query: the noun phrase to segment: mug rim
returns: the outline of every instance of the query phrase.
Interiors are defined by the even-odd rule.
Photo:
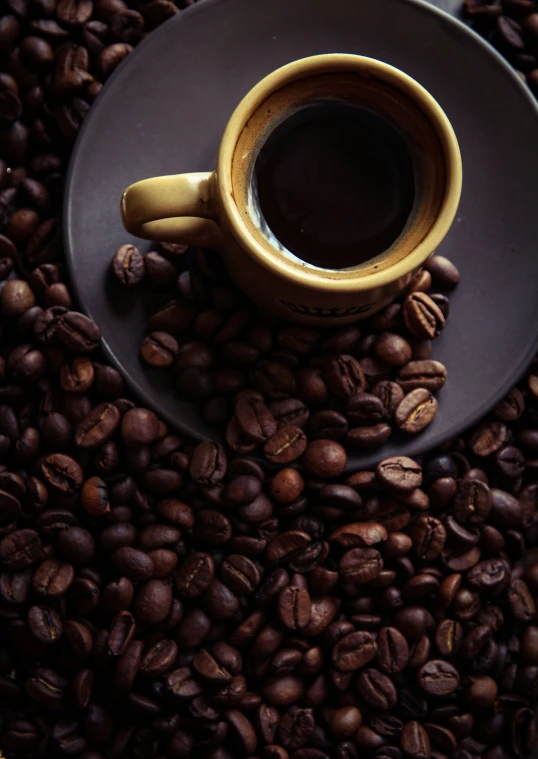
[[[277,69],[258,82],[244,97],[234,111],[224,131],[217,158],[216,178],[217,192],[233,235],[246,253],[275,274],[303,287],[340,292],[364,291],[386,286],[420,268],[445,237],[456,215],[462,189],[462,161],[456,134],[445,112],[429,92],[415,80],[396,67],[373,58],[351,54],[327,53],[296,60]],[[247,227],[236,204],[232,178],[232,165],[236,144],[243,129],[251,116],[270,94],[289,83],[308,76],[334,72],[368,72],[388,81],[417,102],[431,122],[442,145],[446,174],[445,192],[437,217],[425,236],[410,254],[379,271],[366,274],[351,270],[348,277],[331,278],[330,271],[306,267],[299,269],[284,258],[273,254],[269,245],[265,248]]]

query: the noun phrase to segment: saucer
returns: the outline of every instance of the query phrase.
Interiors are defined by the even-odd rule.
[[[451,296],[451,314],[431,356],[448,367],[448,383],[439,395],[439,411],[433,423],[418,437],[392,439],[377,452],[350,456],[350,466],[368,467],[384,457],[399,454],[415,456],[457,434],[481,418],[518,380],[538,348],[538,256],[535,251],[538,234],[538,152],[534,149],[538,135],[538,110],[531,94],[497,52],[462,23],[422,0],[204,0],[169,20],[136,49],[111,77],[85,122],[71,160],[65,204],[65,240],[72,281],[82,309],[102,327],[104,354],[121,372],[133,392],[179,431],[198,440],[218,434],[202,422],[194,406],[177,398],[169,374],[144,367],[139,358],[139,348],[155,303],[140,291],[120,293],[110,287],[108,273],[111,256],[120,245],[131,242],[146,252],[151,245],[125,233],[118,205],[123,188],[142,178],[165,174],[210,170],[215,166],[217,149],[225,124],[238,102],[257,81],[278,67],[301,57],[330,52],[354,53],[377,58],[402,69],[427,88],[445,110],[459,139],[463,163],[463,193],[456,220],[438,252],[450,258],[461,271],[461,284]],[[454,11],[460,3],[446,0],[438,4]]]

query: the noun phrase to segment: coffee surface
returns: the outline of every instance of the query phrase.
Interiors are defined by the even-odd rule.
[[[415,185],[412,159],[403,137],[393,125],[368,109],[344,103],[324,103],[309,106],[292,115],[276,127],[262,147],[254,168],[254,177],[261,211],[268,226],[285,248],[303,261],[322,268],[341,269],[360,265],[386,251],[402,233],[412,209],[415,197]]]

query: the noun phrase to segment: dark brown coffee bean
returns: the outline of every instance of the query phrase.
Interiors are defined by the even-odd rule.
[[[395,674],[402,671],[407,665],[409,657],[409,647],[405,638],[399,630],[393,627],[382,627],[378,634],[377,641],[377,663],[380,669],[389,674]]]
[[[440,652],[443,656],[450,657],[459,653],[463,640],[463,629],[459,622],[449,619],[444,619],[437,627],[435,635],[435,643]]]
[[[527,584],[522,580],[516,580],[510,584],[508,591],[508,600],[513,614],[516,619],[523,622],[528,622],[534,619],[536,612],[536,607],[534,599]]]
[[[401,746],[404,753],[411,759],[430,759],[431,753],[431,748],[429,736],[422,724],[415,719],[406,723],[401,734]]]
[[[372,634],[366,631],[350,633],[337,642],[332,651],[332,661],[337,670],[341,672],[351,672],[360,669],[373,659],[376,655],[377,651],[377,644]]]
[[[115,405],[111,403],[104,403],[95,407],[80,423],[76,431],[75,438],[77,445],[82,448],[91,449],[97,448],[104,444],[111,438],[119,424],[120,420],[120,413]]]
[[[28,625],[34,637],[39,641],[47,645],[51,645],[61,638],[63,633],[63,627],[60,615],[53,609],[37,606],[32,606],[28,612]]]
[[[447,535],[446,530],[441,521],[431,516],[421,516],[414,525],[411,535],[413,543],[414,550],[419,558],[425,561],[433,561],[442,551],[444,547]]]
[[[206,610],[214,619],[221,620],[231,619],[239,609],[239,601],[236,595],[225,585],[215,578],[214,578],[205,592],[202,597],[202,601]]]
[[[141,348],[141,355],[144,361],[151,366],[155,367],[164,368],[172,366],[179,352],[179,345],[177,341],[173,336],[166,332],[160,331],[155,331],[146,337],[143,342]]]
[[[151,625],[157,625],[165,619],[170,609],[172,601],[172,591],[170,585],[163,580],[152,579],[145,583],[140,590],[134,604],[134,615],[139,622]]]
[[[204,509],[198,512],[195,527],[195,534],[202,540],[213,545],[222,545],[228,542],[232,535],[232,526],[229,519],[218,511],[210,509]]]
[[[195,598],[202,594],[209,586],[213,579],[214,575],[214,563],[212,558],[208,554],[200,553],[193,553],[184,561],[179,570],[176,580],[176,587],[180,595],[186,598]]]
[[[346,414],[351,424],[360,426],[373,425],[379,423],[384,420],[385,414],[385,408],[381,400],[377,397],[368,393],[363,393],[351,397],[346,404]]]
[[[406,326],[412,336],[421,340],[426,339],[432,339],[438,336],[444,327],[445,323],[445,317],[439,308],[426,293],[416,292],[407,296],[403,303],[402,310],[403,318]]]
[[[374,385],[373,389],[371,391],[372,395],[379,398],[383,404],[385,417],[389,420],[393,415],[395,410],[403,398],[404,397],[404,393],[400,384],[389,380],[384,380]]]
[[[115,690],[118,695],[126,695],[130,690],[137,674],[140,668],[143,648],[143,641],[135,640],[129,644],[127,648],[114,665],[113,680]]]
[[[255,398],[241,400],[237,403],[235,409],[235,415],[240,428],[246,438],[258,443],[263,443],[276,433],[277,429],[277,423],[271,412],[264,402]]]
[[[41,466],[41,470],[48,487],[65,495],[70,495],[79,490],[83,479],[83,473],[79,464],[72,458],[63,454],[51,454],[45,459]]]
[[[378,577],[383,568],[383,560],[380,554],[376,549],[370,548],[355,548],[345,553],[340,562],[339,566],[341,577],[346,581],[358,584],[368,583]]]
[[[466,583],[474,590],[488,594],[492,594],[507,584],[509,576],[507,566],[502,560],[493,558],[482,561],[476,564],[466,575]]]
[[[327,410],[323,410],[315,413],[311,418],[308,427],[309,437],[312,439],[321,439],[340,440],[344,438],[349,427],[347,420],[343,415],[335,411]]]
[[[124,286],[129,287],[135,286],[141,282],[145,274],[145,269],[144,258],[140,252],[134,245],[128,244],[120,246],[114,255],[112,261],[112,271],[117,281]]]
[[[418,388],[408,393],[397,407],[394,413],[394,419],[396,424],[399,429],[410,434],[416,434],[420,432],[432,422],[437,412],[438,407],[438,403],[434,396],[427,390],[423,388]]]
[[[508,442],[509,434],[506,426],[503,422],[492,421],[480,425],[475,431],[470,440],[469,446],[474,454],[478,456],[484,457],[488,456],[502,448]]]
[[[221,566],[221,578],[232,591],[240,595],[245,595],[254,591],[261,581],[261,576],[259,571],[255,564],[248,557],[230,553]]]
[[[115,567],[119,573],[133,581],[141,581],[149,579],[152,575],[153,571],[153,563],[147,554],[130,546],[124,546],[115,551],[112,558]]]
[[[223,447],[221,444],[209,441],[204,441],[197,446],[192,456],[190,466],[190,473],[193,480],[201,484],[209,484],[214,485],[221,481],[226,472],[227,466],[227,458]]]
[[[30,529],[21,529],[14,531],[3,537],[0,543],[0,559],[4,567],[13,570],[22,570],[30,566],[36,562],[41,552],[41,541],[38,533]]]
[[[332,394],[341,398],[349,398],[365,390],[365,379],[363,370],[359,362],[353,357],[349,355],[343,354],[325,364],[324,373],[325,380]]]
[[[276,432],[267,440],[264,446],[264,455],[270,462],[281,464],[286,464],[297,459],[305,452],[307,445],[307,439],[302,429],[292,425],[286,425],[278,428]]]
[[[386,459],[379,464],[376,469],[376,475],[383,484],[398,491],[409,492],[419,487],[422,483],[422,469],[416,462],[407,457],[401,456]]]
[[[74,577],[74,569],[72,565],[52,559],[48,559],[38,566],[34,575],[33,582],[33,586],[34,592],[40,596],[48,598],[55,598],[61,596],[66,592],[73,581]]]
[[[171,640],[161,640],[149,648],[142,656],[140,667],[140,671],[146,675],[152,677],[165,674],[174,664],[177,657],[178,651],[177,645]]]
[[[65,699],[67,687],[66,680],[50,669],[43,668],[34,670],[26,682],[26,692],[30,698],[45,709],[54,710],[61,710],[65,709]]]
[[[324,478],[338,477],[344,472],[347,462],[347,455],[345,449],[338,442],[331,440],[318,439],[308,443],[302,461],[303,465],[309,474],[315,477]]]
[[[462,524],[479,524],[486,520],[489,514],[491,507],[491,496],[489,488],[486,484],[476,479],[463,479],[459,485],[454,500],[454,517]]]
[[[436,394],[445,384],[447,377],[447,371],[443,364],[437,361],[431,360],[417,360],[411,361],[398,372],[397,378],[399,384],[406,393],[422,388]]]
[[[381,711],[385,711],[392,708],[397,703],[397,694],[396,689],[390,678],[375,668],[369,668],[361,672],[357,681],[357,685],[359,692],[369,706]]]
[[[282,590],[278,599],[278,612],[280,620],[288,629],[295,630],[299,630],[307,626],[310,620],[311,614],[311,603],[310,596],[306,588],[290,585]]]
[[[152,412],[143,408],[134,408],[126,412],[121,421],[121,433],[124,443],[129,446],[145,445],[153,443],[157,438],[159,431],[159,421],[156,415]]]
[[[421,667],[418,674],[418,681],[420,685],[427,694],[433,696],[446,696],[458,689],[460,682],[457,670],[448,662],[441,660],[431,660]]]
[[[273,416],[276,420],[279,426],[291,425],[303,428],[308,421],[310,414],[308,407],[303,402],[298,399],[292,398],[275,401],[269,404],[268,407]]]
[[[134,637],[136,629],[136,621],[130,612],[125,610],[117,614],[112,621],[108,637],[108,651],[113,656],[121,656],[127,649]]]
[[[410,344],[401,335],[390,332],[381,332],[375,339],[372,348],[375,356],[384,363],[394,367],[400,367],[404,366],[411,360],[412,352]]]

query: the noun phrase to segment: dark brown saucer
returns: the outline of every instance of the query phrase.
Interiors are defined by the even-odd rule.
[[[462,200],[455,223],[439,251],[456,262],[463,280],[451,299],[451,314],[445,331],[435,344],[433,357],[447,365],[449,381],[439,396],[440,408],[434,423],[419,437],[392,440],[378,452],[350,457],[350,465],[368,466],[383,457],[396,454],[416,455],[455,435],[479,419],[519,379],[538,347],[538,150],[538,110],[533,98],[502,57],[458,20],[418,0],[203,0],[159,28],[120,66],[101,94],[82,130],[71,161],[65,208],[66,247],[73,283],[82,308],[102,327],[104,352],[123,375],[136,395],[180,431],[197,439],[216,435],[199,417],[195,408],[176,397],[169,376],[144,367],[139,360],[139,347],[154,305],[136,292],[121,294],[109,285],[108,268],[112,254],[122,243],[133,242],[146,251],[150,247],[124,233],[118,203],[123,189],[136,180],[155,175],[213,169],[221,133],[236,104],[258,80],[281,65],[301,57],[328,52],[350,52],[374,57],[399,67],[423,84],[448,112],[461,145],[464,176]],[[452,11],[459,3],[447,0],[438,4]]]

